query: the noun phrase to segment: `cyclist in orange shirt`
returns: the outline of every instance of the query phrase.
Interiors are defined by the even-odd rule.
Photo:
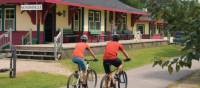
[[[108,42],[106,45],[103,58],[103,63],[104,69],[106,74],[110,74],[110,66],[113,65],[119,69],[122,69],[120,68],[122,63],[122,62],[117,56],[119,51],[121,51],[126,58],[126,59],[123,60],[127,61],[131,60],[130,59],[128,55],[123,46],[124,45],[122,45],[118,42],[119,40],[119,36],[118,34],[114,34],[112,37],[112,41]]]
[[[94,61],[97,61],[96,57],[91,49],[87,43],[88,37],[86,35],[82,35],[80,39],[81,39],[81,42],[77,43],[73,52],[73,56],[72,61],[77,64],[79,65],[77,66],[79,66],[81,71],[83,71],[83,75],[81,76],[83,83],[85,80],[85,79],[86,73],[85,75],[86,71],[86,67],[84,61],[84,54],[85,50],[89,50],[89,51],[92,55],[94,57]]]

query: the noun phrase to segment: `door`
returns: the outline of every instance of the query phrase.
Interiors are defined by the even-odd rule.
[[[56,25],[56,23],[55,20],[56,22],[55,18],[56,20],[55,15],[55,7],[52,7],[51,11],[48,12],[46,16],[44,27],[44,32],[45,36],[44,34],[45,40],[45,42],[49,43],[47,42],[53,42],[55,33]]]

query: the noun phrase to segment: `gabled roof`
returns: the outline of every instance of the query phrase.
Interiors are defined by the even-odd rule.
[[[142,11],[142,10],[131,7],[123,3],[118,0],[63,0],[63,1],[68,2],[84,5],[90,7],[99,7],[99,9],[111,10],[124,12],[131,13],[139,14],[143,14],[146,13]]]
[[[54,3],[63,4],[75,6],[85,7],[90,9],[94,9],[105,10],[112,11],[121,12],[135,14],[139,14],[141,15],[146,14],[146,13],[139,9],[134,8],[127,5],[123,3],[118,0],[0,0],[0,4],[3,3],[1,4],[12,3],[33,3],[37,2],[42,3],[46,2],[47,3]]]

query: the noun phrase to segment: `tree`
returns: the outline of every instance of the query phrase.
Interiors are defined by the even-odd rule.
[[[185,33],[186,34],[182,36],[183,42],[182,41],[183,48],[182,50],[186,52],[181,56],[181,57],[170,60],[162,60],[158,59],[155,61],[153,66],[158,65],[159,65],[162,67],[168,67],[168,71],[171,73],[172,73],[174,69],[176,69],[176,71],[179,71],[181,68],[186,67],[191,68],[193,59],[194,60],[198,60],[199,62],[200,54],[200,5],[198,2],[198,0],[148,0],[146,5],[153,18],[159,19],[163,19],[167,22],[166,29],[171,33],[175,31],[181,31]],[[174,67],[173,69],[173,65],[175,65],[175,68]]]

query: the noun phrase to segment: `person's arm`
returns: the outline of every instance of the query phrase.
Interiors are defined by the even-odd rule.
[[[130,59],[129,55],[128,54],[125,49],[124,49],[122,45],[120,45],[120,49],[124,56],[126,57],[125,60],[129,58]]]
[[[94,53],[89,46],[87,48],[95,60],[96,59],[97,59]]]

